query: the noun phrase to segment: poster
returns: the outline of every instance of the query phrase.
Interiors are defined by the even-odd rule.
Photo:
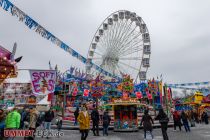
[[[56,71],[54,70],[29,70],[30,74],[32,86],[33,93],[39,95],[46,95],[50,93],[53,93],[55,89],[56,75]]]

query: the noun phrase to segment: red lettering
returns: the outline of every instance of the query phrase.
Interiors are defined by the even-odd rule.
[[[10,135],[9,134],[9,130],[4,130],[4,135],[5,137],[9,137]]]
[[[16,130],[16,136],[19,137],[24,137],[25,133],[24,132],[26,131],[22,130]]]

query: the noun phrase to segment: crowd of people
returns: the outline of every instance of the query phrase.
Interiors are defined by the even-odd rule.
[[[90,128],[90,119],[92,122],[92,129],[94,136],[100,136],[99,131],[99,129],[100,119],[103,123],[103,136],[106,135],[108,136],[108,128],[111,121],[111,117],[109,115],[107,111],[105,111],[103,115],[100,114],[96,106],[94,106],[94,108],[90,115],[89,115],[87,106],[85,104],[81,106],[81,111],[77,111],[79,110],[77,108],[75,112],[74,111],[75,119],[75,123],[76,125],[78,120],[79,124],[79,127],[81,135],[81,140],[86,140],[86,137],[87,139]],[[78,118],[77,116],[78,114]]]
[[[204,110],[200,115],[196,112],[191,110],[192,111],[182,111],[180,114],[178,111],[174,111],[173,115],[174,125],[174,131],[176,131],[176,126],[178,126],[180,131],[182,131],[181,126],[182,128],[182,124],[184,127],[186,132],[190,132],[190,127],[195,127],[196,122],[197,124],[202,123],[208,124],[209,123],[208,118],[209,118],[207,112]]]
[[[81,107],[81,111],[80,112],[78,107],[74,113],[75,117],[75,125],[79,123],[81,135],[81,140],[86,140],[87,137],[90,129],[90,120],[92,120],[92,127],[93,135],[96,136],[100,136],[99,131],[99,127],[100,121],[102,121],[103,131],[103,135],[107,135],[108,137],[108,129],[111,119],[107,111],[105,111],[103,115],[100,114],[95,105],[89,117],[88,109],[85,104]],[[174,127],[174,131],[176,131],[176,127],[178,126],[180,131],[182,131],[182,127],[183,125],[186,132],[190,132],[191,131],[190,127],[194,127],[196,121],[196,123],[200,123],[205,122],[203,123],[208,124],[208,115],[206,111],[204,111],[201,115],[201,120],[199,120],[199,118],[196,113],[197,112],[189,111],[181,111],[183,112],[174,111],[173,113]],[[154,122],[152,118],[149,114],[149,110],[145,110],[140,123],[141,127],[143,124],[144,135],[144,139],[146,140],[148,136],[149,137],[154,138],[152,131]],[[160,109],[158,114],[155,118],[155,120],[159,120],[160,125],[163,137],[164,140],[169,140],[169,138],[167,132],[168,127],[169,119],[168,115],[165,113],[163,109]]]
[[[55,118],[53,110],[51,109],[45,112],[41,112],[37,111],[35,107],[30,107],[22,109],[21,110],[16,107],[9,111],[6,111],[2,109],[0,109],[0,140],[12,140],[15,138],[13,137],[4,137],[4,130],[33,130],[33,132],[36,132],[37,128],[40,127],[44,129],[45,130],[50,130],[51,128],[51,124],[54,118]],[[62,117],[59,117],[59,115],[56,119],[58,131],[61,129],[62,125]],[[34,140],[35,136],[33,135],[34,136],[24,137],[24,140]],[[47,138],[49,138],[48,135]]]
[[[60,116],[55,117],[54,113],[52,108],[45,112],[41,112],[37,111],[35,107],[29,107],[21,110],[17,108],[13,108],[11,111],[7,111],[0,109],[0,140],[5,140],[3,139],[12,140],[15,138],[11,137],[4,138],[4,130],[14,130],[18,129],[25,130],[31,130],[36,131],[38,127],[40,127],[46,130],[51,130],[51,124],[54,118],[55,118],[57,126],[58,131],[60,131],[62,127],[62,117]],[[92,130],[94,136],[100,136],[99,130],[100,121],[103,127],[103,136],[106,135],[108,136],[108,129],[111,121],[111,117],[109,115],[108,111],[98,110],[96,105],[90,114],[87,107],[84,103],[79,110],[77,107],[74,113],[75,121],[74,125],[79,125],[79,129],[81,134],[81,140],[86,140],[90,129],[90,125],[92,120]],[[182,125],[187,133],[191,131],[190,127],[194,127],[198,123],[203,123],[208,124],[208,115],[206,111],[202,112],[200,116],[195,112],[191,111],[181,111],[183,112],[174,111],[173,113],[174,129],[175,132],[177,126],[181,132],[182,130]],[[144,136],[144,140],[149,136],[152,140],[154,137],[152,133],[154,121],[150,115],[148,110],[145,110],[140,123],[141,127],[143,124]],[[163,109],[160,109],[158,114],[155,118],[155,120],[159,120],[162,132],[163,138],[164,140],[168,140],[167,130],[168,126],[169,119]],[[34,140],[35,136],[32,136],[23,138],[26,140]]]

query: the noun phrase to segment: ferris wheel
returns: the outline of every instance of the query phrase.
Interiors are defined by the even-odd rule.
[[[100,67],[115,76],[120,76],[124,74],[128,74],[136,81],[142,80],[146,80],[146,74],[148,69],[150,65],[150,60],[151,48],[149,32],[144,22],[140,16],[136,15],[136,13],[124,10],[119,11],[115,12],[108,16],[102,23],[97,30],[91,42],[88,53],[87,58],[88,61],[99,66]],[[95,69],[90,65],[86,65],[86,72],[91,73]]]

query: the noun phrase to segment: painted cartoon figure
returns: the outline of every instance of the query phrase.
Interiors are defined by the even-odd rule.
[[[41,89],[42,93],[44,93],[45,94],[47,90],[48,84],[46,80],[45,79],[44,77],[42,81],[41,80],[42,84]]]

